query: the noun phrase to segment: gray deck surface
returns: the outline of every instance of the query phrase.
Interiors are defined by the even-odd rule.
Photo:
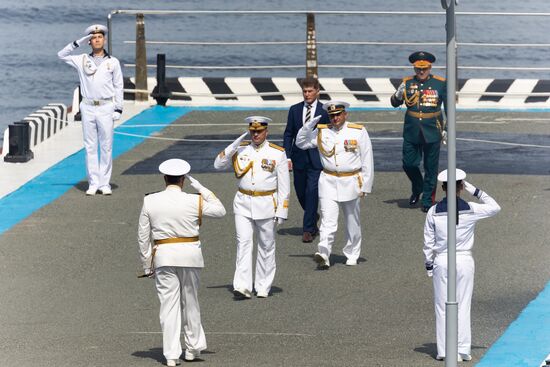
[[[140,272],[136,240],[137,222],[144,193],[163,189],[162,179],[156,166],[165,158],[178,157],[191,161],[194,177],[217,194],[228,210],[226,218],[205,220],[201,232],[206,266],[201,275],[200,302],[208,349],[195,364],[205,366],[444,366],[435,359],[435,331],[431,282],[423,270],[422,233],[425,215],[417,208],[408,208],[409,184],[401,168],[401,140],[378,140],[382,137],[400,138],[401,124],[367,124],[375,152],[375,181],[373,193],[361,203],[363,230],[362,260],[356,268],[343,266],[342,233],[337,237],[330,271],[317,271],[312,257],[317,245],[301,243],[301,210],[293,192],[289,220],[281,226],[277,240],[277,271],[272,294],[268,299],[233,300],[231,289],[236,249],[234,224],[231,209],[237,182],[231,172],[215,173],[212,168],[214,156],[229,143],[179,142],[149,140],[114,161],[113,197],[86,197],[84,182],[0,236],[0,265],[4,276],[0,286],[0,366],[156,366],[164,362],[158,314],[158,303],[153,280],[135,278]],[[468,171],[468,180],[493,196],[503,208],[501,214],[478,225],[474,250],[477,267],[472,311],[473,365],[550,279],[549,255],[550,149],[499,145],[468,141],[458,141],[458,166]],[[462,112],[458,114],[458,137],[550,146],[550,113],[500,113]],[[174,123],[238,123],[247,115],[264,114],[279,122],[286,122],[286,111],[192,112]],[[159,136],[200,139],[234,139],[246,128],[242,127],[167,127]],[[403,112],[351,112],[350,121],[401,121]],[[274,139],[281,137],[284,126],[274,126],[269,130]],[[459,121],[502,122],[497,124],[466,124]],[[440,168],[446,166],[446,154],[443,150]]]

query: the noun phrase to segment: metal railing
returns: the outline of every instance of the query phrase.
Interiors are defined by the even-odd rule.
[[[315,16],[351,15],[362,16],[388,16],[443,17],[446,12],[394,11],[233,11],[211,10],[114,10],[108,16],[108,49],[112,53],[113,21],[113,16],[128,15],[136,17],[136,40],[125,40],[123,44],[134,44],[136,48],[136,63],[125,63],[124,67],[132,67],[136,69],[136,90],[147,90],[147,70],[156,68],[155,64],[146,64],[146,53],[147,46],[196,46],[217,47],[290,45],[305,46],[305,64],[253,65],[166,65],[166,69],[187,70],[266,70],[289,69],[305,69],[306,76],[318,76],[318,69],[342,69],[389,70],[410,70],[410,65],[325,64],[318,62],[318,46],[344,45],[363,46],[444,46],[445,42],[386,42],[380,41],[318,40],[315,27]],[[245,41],[239,40],[226,42],[214,41],[166,41],[160,40],[146,41],[144,19],[146,15],[163,16],[198,16],[209,15],[272,16],[290,15],[300,17],[306,17],[305,40],[300,41],[296,40],[272,41],[273,40]],[[458,42],[456,47],[519,48],[550,48],[550,43],[508,43]],[[546,72],[550,71],[550,67],[516,66],[480,66],[458,65],[457,70],[474,70]],[[514,17],[550,17],[550,13],[544,12],[537,13],[487,12],[457,12],[456,16],[491,16]],[[443,69],[446,67],[433,65],[433,69]],[[144,99],[144,95],[137,99]]]

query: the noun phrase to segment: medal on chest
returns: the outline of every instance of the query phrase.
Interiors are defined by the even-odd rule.
[[[344,148],[346,152],[356,152],[357,150],[357,140],[353,139],[348,139],[344,140]]]
[[[275,168],[276,164],[276,162],[275,160],[267,159],[262,159],[261,162],[261,167],[264,171],[273,172]]]
[[[437,107],[439,100],[439,98],[438,91],[430,88],[428,89],[427,89],[422,92],[421,103],[422,106],[431,107]]]

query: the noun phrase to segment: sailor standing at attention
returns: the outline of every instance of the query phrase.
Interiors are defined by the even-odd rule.
[[[496,215],[501,209],[497,202],[490,196],[465,180],[467,174],[462,170],[456,169],[456,204],[457,212],[456,239],[456,299],[458,303],[458,361],[471,361],[471,324],[470,313],[474,282],[475,265],[471,250],[474,244],[474,232],[476,224],[479,220]],[[437,355],[436,359],[445,360],[445,322],[445,310],[447,298],[447,243],[448,197],[445,197],[438,203],[430,208],[426,217],[424,229],[424,244],[425,264],[428,276],[433,276],[434,300],[436,321]],[[437,177],[442,183],[443,192],[447,192],[448,171],[444,170]],[[460,193],[465,190],[481,202],[467,202],[460,198]]]
[[[82,119],[83,137],[86,154],[87,177],[89,185],[85,195],[94,196],[98,190],[104,195],[112,195],[110,181],[112,170],[112,151],[114,127],[114,120],[120,119],[123,106],[123,78],[119,61],[104,50],[105,36],[108,29],[102,25],[92,25],[85,30],[86,36],[70,43],[58,52],[58,57],[77,70],[80,82],[80,90],[83,98],[80,107]],[[89,54],[69,55],[74,49],[87,44],[91,46],[93,52]],[[98,158],[98,143],[99,144],[100,154]]]
[[[442,103],[446,103],[446,82],[444,78],[430,74],[432,64],[435,60],[435,56],[428,52],[420,51],[410,55],[409,60],[414,66],[415,75],[404,78],[397,90],[390,100],[393,107],[398,107],[405,102],[407,109],[404,122],[402,156],[403,169],[411,182],[412,193],[409,200],[409,205],[413,206],[417,204],[422,193],[422,211],[427,212],[435,201],[436,181],[439,160],[440,144],[446,141],[446,128],[441,109]],[[424,178],[420,169],[422,158],[424,169]]]
[[[329,101],[322,106],[327,111],[330,119],[330,125],[320,124],[315,127],[321,116],[316,117],[302,127],[299,131],[296,138],[296,145],[301,149],[308,149],[316,147],[319,151],[323,168],[319,180],[319,201],[321,212],[320,239],[317,251],[313,256],[319,268],[325,270],[330,267],[330,256],[337,229],[339,209],[343,209],[346,225],[346,241],[343,251],[347,259],[346,265],[353,266],[357,264],[361,249],[360,198],[371,192],[373,183],[373,153],[370,138],[365,128],[361,125],[347,122],[347,113],[348,103],[339,101]]]
[[[276,225],[282,224],[288,215],[288,205],[290,193],[290,182],[287,158],[283,148],[267,141],[269,118],[260,116],[252,116],[245,119],[249,126],[249,131],[239,137],[216,157],[214,167],[219,170],[226,168],[233,167],[235,175],[238,180],[238,190],[234,198],[233,207],[235,218],[237,244],[236,267],[233,281],[234,293],[235,298],[241,299],[251,298],[253,283],[257,298],[265,298],[269,295],[276,271],[275,246],[275,237]],[[258,244],[254,283],[253,280],[253,242],[254,232],[256,232]],[[252,142],[242,142],[250,132]]]
[[[213,193],[187,174],[190,170],[190,165],[182,159],[170,159],[159,165],[159,171],[164,174],[165,190],[147,195],[144,199],[138,225],[138,242],[144,273],[143,277],[154,277],[160,305],[160,320],[163,336],[163,353],[167,361],[167,366],[177,366],[183,349],[180,340],[182,319],[184,324],[185,360],[192,360],[199,356],[201,351],[207,348],[205,336],[202,326],[198,298],[199,274],[204,265],[199,236],[199,227],[204,216],[218,218],[224,216],[226,212],[224,206]],[[189,180],[190,184],[200,195],[190,194],[182,191],[185,179]]]

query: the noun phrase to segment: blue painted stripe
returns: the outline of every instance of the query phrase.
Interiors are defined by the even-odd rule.
[[[79,182],[85,180],[86,174],[84,149],[68,157],[28,182],[15,191],[0,199],[0,235],[44,206],[60,197]],[[144,111],[122,124],[128,126],[139,124],[162,125],[148,127],[140,130],[141,134],[147,136],[164,128],[164,125],[172,122],[187,113],[190,109],[181,107],[161,107],[157,106]],[[145,138],[128,137],[116,134],[114,138],[113,149],[113,159],[130,150],[142,142]]]
[[[550,283],[548,283],[543,291],[532,301],[528,305],[520,314],[518,318],[513,322],[510,325],[503,335],[495,342],[477,365],[475,367],[493,367],[497,366],[516,367],[539,367],[550,351]]]

